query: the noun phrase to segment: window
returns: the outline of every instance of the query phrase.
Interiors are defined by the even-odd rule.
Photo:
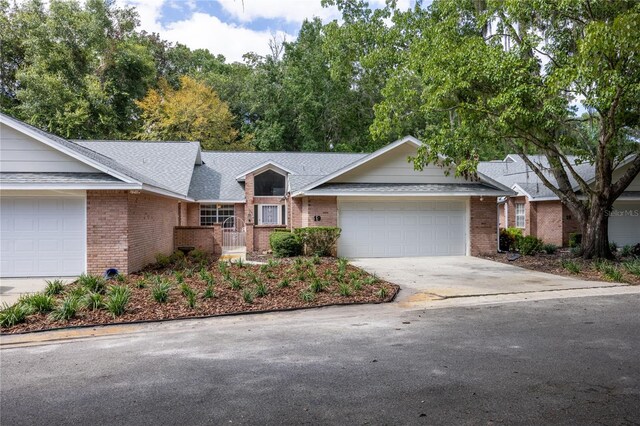
[[[524,228],[525,226],[525,207],[524,203],[515,203],[515,219],[516,227],[519,228]]]
[[[234,217],[234,205],[200,204],[200,226],[210,226],[217,223],[223,223],[226,219]],[[226,222],[226,225],[232,227],[233,225],[233,220]]]
[[[254,205],[255,212],[256,222],[257,225],[286,225],[286,205],[270,205],[264,204],[262,205]]]
[[[254,196],[284,196],[285,192],[285,176],[276,172],[271,170],[268,170],[254,177]]]

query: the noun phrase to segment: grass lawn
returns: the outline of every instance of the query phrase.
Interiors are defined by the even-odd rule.
[[[272,260],[262,265],[239,263],[217,262],[202,256],[163,258],[161,264],[154,265],[141,272],[106,281],[100,277],[84,276],[72,284],[50,283],[44,293],[27,296],[11,307],[4,306],[0,314],[1,333],[18,333],[72,326],[83,326],[151,320],[160,320],[207,316],[246,312],[296,309],[341,304],[378,303],[392,301],[399,288],[348,264],[344,259],[312,257]]]

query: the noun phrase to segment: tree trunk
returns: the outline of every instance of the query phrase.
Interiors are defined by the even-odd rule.
[[[610,206],[605,203],[599,203],[593,199],[587,220],[582,224],[582,242],[581,246],[583,258],[587,259],[596,258],[602,258],[609,259],[613,257],[609,244],[608,235],[608,223]]]

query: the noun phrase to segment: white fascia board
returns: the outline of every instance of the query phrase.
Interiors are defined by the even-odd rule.
[[[343,168],[308,185],[294,194],[294,196],[303,193],[331,180],[356,168],[396,148],[397,147],[406,143],[412,143],[417,147],[421,146],[422,142],[414,137],[412,136],[405,136],[405,137],[390,144],[350,164]]]
[[[142,183],[130,177],[105,166],[100,163],[78,153],[39,133],[35,132],[13,119],[6,119],[0,114],[0,122],[49,146],[73,158],[125,182],[128,183]]]
[[[267,161],[257,166],[243,172],[237,176],[236,175],[236,180],[241,181],[245,180],[247,174],[251,173],[265,169],[275,168],[286,173],[291,174],[295,174],[291,170],[273,161]]]
[[[180,199],[186,201],[193,202],[194,199],[177,193],[159,188],[146,184],[142,184],[141,189],[145,191],[172,198]]]
[[[361,192],[357,193],[349,192],[313,193],[311,190],[310,192],[301,194],[294,195],[294,197],[307,196],[312,196],[316,197],[325,196],[364,197],[431,197],[469,197],[496,196],[494,197],[504,196],[504,192],[501,191],[481,193],[455,192],[431,192],[427,193],[423,192],[404,192],[400,193],[380,192]]]
[[[525,196],[530,200],[532,200],[532,198],[530,194],[526,191],[521,188],[519,184],[514,184],[511,188],[511,190],[515,191],[517,193],[513,196]]]
[[[222,204],[246,204],[246,200],[227,200],[211,199],[207,199],[205,200],[195,200],[195,202],[202,204],[215,204],[213,203]]]
[[[507,186],[493,179],[482,173],[478,172],[476,172],[481,182],[486,183],[496,188],[504,191],[509,193],[512,192],[512,188],[510,188]]]
[[[52,183],[48,184],[44,183],[1,183],[0,188],[2,190],[141,190],[143,185],[137,184],[131,184],[125,183],[121,184],[107,183],[102,184],[98,183],[89,184],[77,183]]]

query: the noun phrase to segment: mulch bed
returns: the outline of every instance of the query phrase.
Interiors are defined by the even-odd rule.
[[[597,270],[595,265],[597,261],[591,260],[587,260],[573,256],[568,250],[562,250],[552,255],[541,253],[531,256],[523,256],[513,261],[509,261],[506,254],[497,254],[483,257],[487,259],[517,266],[527,269],[591,281],[611,281],[602,272]],[[623,276],[623,283],[634,285],[640,285],[640,276],[634,275],[628,272],[622,263],[631,259],[617,259],[610,262],[622,272]],[[573,273],[566,269],[562,263],[567,260],[574,262],[580,267],[580,273]]]
[[[375,278],[375,282],[367,272],[348,264],[345,282],[352,284],[354,278],[362,284],[359,290],[352,289],[351,295],[346,296],[340,295],[336,275],[338,268],[336,259],[328,258],[315,259],[305,258],[303,266],[296,267],[292,259],[279,260],[278,265],[266,268],[262,265],[245,264],[240,266],[234,263],[229,266],[230,275],[239,279],[242,289],[232,289],[228,281],[224,279],[217,262],[209,262],[205,267],[214,279],[216,297],[208,299],[203,298],[207,284],[199,275],[200,265],[193,263],[176,268],[148,268],[144,273],[127,275],[125,282],[110,281],[109,285],[126,285],[132,291],[124,315],[115,317],[105,309],[96,310],[80,309],[75,317],[67,321],[54,321],[46,314],[33,314],[28,316],[24,322],[9,328],[0,329],[2,334],[22,333],[74,326],[86,326],[145,321],[150,321],[209,316],[260,311],[273,311],[348,304],[381,303],[392,301],[399,290],[399,286]],[[155,275],[171,280],[173,284],[167,303],[158,303],[151,295]],[[324,280],[326,287],[321,291],[313,294],[314,299],[308,302],[301,299],[301,292],[308,291],[313,278],[308,277],[301,281],[299,275],[303,269],[307,275],[312,269],[320,280]],[[186,271],[184,281],[198,294],[195,309],[187,306],[187,298],[183,295],[174,275],[174,270]],[[262,297],[255,296],[252,303],[244,302],[243,289],[252,289],[256,286],[251,281],[252,273],[268,286],[268,294]],[[284,277],[291,281],[288,287],[278,287]],[[138,288],[135,283],[143,279],[147,285],[143,288]],[[65,293],[80,285],[75,283],[67,286]],[[380,288],[385,288],[386,292],[381,298]],[[60,300],[64,297],[64,293],[55,297]]]

